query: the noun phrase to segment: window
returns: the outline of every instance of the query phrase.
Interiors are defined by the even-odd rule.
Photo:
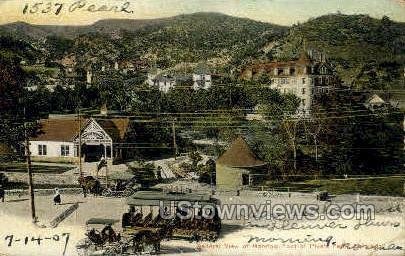
[[[74,149],[74,156],[77,157],[78,157],[79,153],[79,147],[77,144]]]
[[[290,67],[290,75],[295,75],[295,68],[294,67]]]
[[[306,83],[306,79],[304,78],[302,78],[302,84],[305,84]]]
[[[302,94],[305,95],[306,93],[306,88],[302,88]]]
[[[302,106],[304,106],[305,108],[306,104],[306,100],[304,99],[301,100]]]
[[[281,80],[281,84],[289,84],[289,80],[286,78],[282,78]]]
[[[242,174],[242,185],[249,185],[249,175],[247,174]]]
[[[61,145],[61,156],[69,156],[70,150],[69,146],[67,145]]]
[[[43,156],[47,155],[47,146],[45,145],[38,145],[38,155]]]

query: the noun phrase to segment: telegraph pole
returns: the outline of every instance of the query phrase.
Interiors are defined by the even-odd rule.
[[[26,118],[26,110],[24,106],[24,129],[25,143],[26,161],[28,176],[28,180],[30,199],[31,212],[32,218],[32,220],[35,224],[37,221],[36,217],[35,204],[34,194],[33,181],[32,168],[30,154],[30,144],[29,137],[27,131],[27,126],[25,118]]]
[[[174,119],[172,123],[172,127],[173,139],[174,155],[175,159],[177,158],[178,153],[178,149],[176,139],[176,130],[175,123],[176,119]]]
[[[81,179],[83,177],[82,166],[82,154],[81,150],[82,144],[82,136],[81,132],[82,128],[81,115],[81,111],[79,107],[78,111],[79,127],[78,126],[79,132],[78,137],[79,135],[78,141],[79,144],[78,147],[79,167],[79,173]]]

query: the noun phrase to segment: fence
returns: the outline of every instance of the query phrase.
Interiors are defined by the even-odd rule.
[[[26,189],[14,189],[12,190],[6,190],[5,192],[7,196],[19,196],[28,195],[29,193],[30,192]],[[80,194],[83,192],[81,188],[60,188],[59,191],[63,194]],[[48,195],[52,195],[55,193],[54,189],[35,189],[34,192],[37,195],[43,195],[41,196]]]

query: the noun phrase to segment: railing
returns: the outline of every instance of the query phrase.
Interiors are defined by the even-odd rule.
[[[5,190],[6,196],[18,196],[27,195],[29,194],[28,189],[14,189],[12,190]],[[80,194],[83,192],[82,188],[60,188],[59,190],[61,194]],[[53,189],[35,189],[34,192],[37,195],[51,195],[55,193],[55,190]]]

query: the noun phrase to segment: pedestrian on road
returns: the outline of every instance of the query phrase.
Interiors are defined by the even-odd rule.
[[[5,191],[2,184],[1,186],[0,184],[0,198],[3,203],[5,200]]]
[[[55,188],[55,193],[53,198],[54,202],[54,205],[59,204],[60,206],[61,202],[61,196],[58,188]]]

